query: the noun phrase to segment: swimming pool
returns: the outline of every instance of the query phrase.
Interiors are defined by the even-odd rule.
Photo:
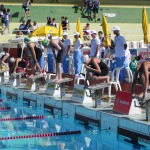
[[[7,108],[0,110],[0,122],[1,120],[0,126],[1,130],[0,135],[0,149],[15,150],[104,150],[126,150],[138,149],[142,150],[146,149],[150,149],[150,145],[141,142],[139,145],[134,145],[130,143],[130,139],[127,138],[112,132],[108,129],[102,130],[98,127],[91,125],[85,126],[82,121],[77,120],[68,116],[68,114],[63,114],[62,117],[59,111],[60,110],[56,110],[52,113],[46,110],[41,114],[43,117],[36,118],[33,116],[39,116],[40,112],[39,110],[34,108],[36,107],[32,102],[32,106],[29,106],[24,102],[21,107],[17,105],[15,97],[10,99],[8,96],[6,100],[2,95],[1,97],[3,101],[0,104],[0,108]],[[47,136],[48,133],[65,133],[57,136],[54,134],[50,136]],[[75,134],[69,134],[73,131],[82,131]],[[3,141],[2,138],[6,138]],[[43,137],[39,137],[42,135]]]

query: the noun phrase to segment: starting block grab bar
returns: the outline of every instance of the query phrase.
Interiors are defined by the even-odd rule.
[[[20,84],[20,80],[22,76],[22,75],[26,74],[23,72],[19,72],[17,73],[11,74],[9,78],[9,83],[13,86],[19,86]]]
[[[38,91],[40,87],[40,85],[45,85],[46,83],[46,75],[36,75],[38,76],[29,77],[26,83],[26,88],[29,90],[34,91]]]
[[[45,92],[47,93],[45,94],[51,94],[49,95],[54,96],[62,98],[66,95],[65,90],[65,83],[69,82],[73,80],[72,78],[64,78],[61,80],[55,81],[49,80],[48,85],[47,83],[47,88]]]

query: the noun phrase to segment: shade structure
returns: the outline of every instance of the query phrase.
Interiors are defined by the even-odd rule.
[[[29,35],[29,37],[38,37],[47,36],[48,34],[52,34],[52,36],[58,36],[59,32],[57,28],[49,26],[42,26],[38,28]]]
[[[62,37],[63,31],[62,26],[60,21],[59,26],[59,37]]]
[[[78,32],[80,35],[81,40],[83,37],[83,33],[81,25],[80,19],[77,19],[76,32]]]
[[[147,44],[149,43],[148,36],[148,17],[147,13],[146,8],[143,8],[142,17],[142,25],[144,37],[144,43]]]
[[[104,45],[106,46],[110,46],[111,44],[109,36],[109,30],[107,20],[105,15],[103,13],[102,20],[102,24],[101,25],[105,36],[104,41]]]

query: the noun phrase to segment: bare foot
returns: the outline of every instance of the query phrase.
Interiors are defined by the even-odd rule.
[[[31,78],[35,75],[32,74],[28,77]]]

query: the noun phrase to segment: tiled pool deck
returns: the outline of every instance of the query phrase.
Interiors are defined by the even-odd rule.
[[[82,118],[92,118],[94,120],[93,122],[89,119],[89,124],[93,125],[94,124],[99,126],[99,128],[103,130],[108,129],[112,131],[117,133],[118,132],[118,128],[122,128],[130,131],[144,135],[145,135],[150,138],[150,122],[146,121],[146,118],[145,109],[142,109],[142,114],[140,115],[126,115],[120,114],[113,112],[113,103],[109,102],[102,102],[102,106],[99,108],[93,108],[93,104],[87,104],[85,105],[71,101],[71,94],[66,94],[66,97],[61,100],[60,98],[55,98],[45,94],[44,89],[43,89],[39,92],[32,92],[23,88],[19,87],[13,87],[9,85],[1,85],[1,91],[2,95],[7,95],[5,94],[10,93],[16,95],[17,95],[17,99],[16,104],[19,108],[23,106],[23,100],[27,99],[33,102],[37,102],[36,109],[38,109],[39,116],[40,115],[44,114],[44,107],[49,106],[51,106],[46,109],[54,109],[52,110],[58,109],[57,113],[62,110],[62,115],[66,114],[73,118],[78,115]],[[32,109],[29,110],[32,111]]]

